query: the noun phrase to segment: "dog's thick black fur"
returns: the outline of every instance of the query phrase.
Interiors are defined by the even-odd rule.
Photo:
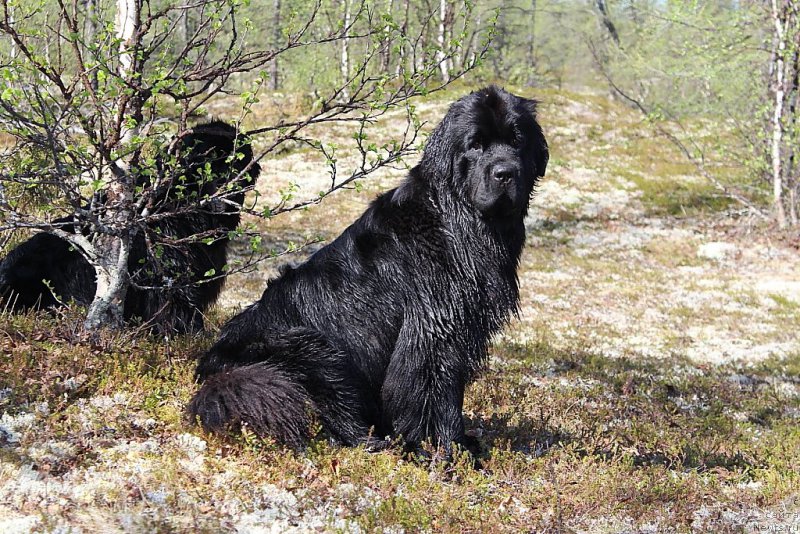
[[[202,330],[203,313],[216,299],[224,283],[220,276],[199,284],[211,270],[219,276],[227,262],[228,232],[236,230],[246,189],[258,177],[259,167],[253,161],[252,149],[231,125],[217,121],[196,126],[183,138],[174,140],[167,155],[159,159],[157,176],[137,175],[137,186],[156,188],[149,210],[151,214],[164,215],[141,227],[133,237],[128,267],[132,285],[127,294],[124,309],[124,319],[142,321],[156,331],[164,333],[181,333]],[[71,301],[87,307],[92,301],[96,290],[95,271],[82,255],[63,239],[48,233],[39,233],[12,250],[0,263],[0,307],[19,311],[32,308],[54,308]],[[76,231],[71,217],[56,221],[66,233]],[[104,205],[103,196],[97,196],[94,203]],[[216,196],[209,202],[208,195]]]
[[[288,269],[269,283],[260,300],[224,325],[220,340],[198,361],[197,376],[204,381],[187,410],[208,431],[228,432],[245,423],[251,430],[291,446],[300,446],[308,439],[308,408],[316,412],[326,432],[342,444],[352,445],[387,436],[401,439],[413,449],[426,440],[449,451],[452,443],[466,444],[461,410],[465,388],[485,361],[490,337],[499,331],[518,305],[517,266],[525,238],[523,221],[535,183],[544,174],[548,158],[547,144],[535,117],[535,103],[491,86],[456,101],[431,136],[420,162],[398,188],[379,196],[362,216],[339,237],[298,267]]]

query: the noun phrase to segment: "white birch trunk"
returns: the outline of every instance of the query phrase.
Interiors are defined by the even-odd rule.
[[[123,323],[124,304],[129,283],[128,274],[128,261],[130,253],[130,216],[133,203],[133,195],[132,178],[128,176],[125,161],[110,162],[109,180],[106,205],[107,210],[106,223],[115,233],[98,234],[93,243],[97,257],[91,262],[95,270],[96,278],[96,293],[88,311],[84,326],[88,330],[93,331],[103,326],[118,327]],[[117,0],[116,35],[120,39],[119,76],[130,81],[133,77],[134,55],[134,38],[140,21],[139,12],[139,0]],[[120,144],[128,143],[139,131],[138,121],[132,128],[124,126],[120,136]],[[132,111],[137,114],[135,103]],[[137,102],[135,95],[132,101]]]
[[[122,324],[125,298],[128,286],[128,276],[129,240],[108,236],[103,241],[110,245],[109,250],[97,251],[102,253],[94,264],[96,276],[96,291],[94,299],[88,311],[84,326],[88,330],[93,331],[103,326],[117,327]]]
[[[391,41],[390,32],[391,28],[389,24],[384,25],[384,30],[388,36],[383,41],[381,47],[381,67],[382,71],[388,73],[391,61]],[[394,9],[394,0],[387,0],[387,13],[392,16]]]
[[[9,39],[10,43],[10,49],[9,54],[12,61],[16,59],[17,53],[17,45],[13,39]],[[8,18],[9,24],[13,27],[15,23],[14,16],[14,10],[13,6],[8,6]]]
[[[439,46],[437,54],[437,59],[441,72],[443,82],[447,83],[450,79],[450,71],[448,58],[445,52],[446,32],[447,2],[446,0],[440,0],[440,14],[437,41]]]
[[[404,0],[403,4],[404,8],[404,16],[403,23],[401,30],[404,38],[399,49],[399,56],[395,71],[397,77],[402,76],[403,70],[407,68],[406,61],[407,63],[407,51],[406,47],[408,46],[405,40],[407,33],[409,17],[410,0]],[[414,65],[410,65],[410,70],[413,70]]]
[[[340,66],[342,78],[342,95],[345,99],[349,99],[349,90],[347,86],[348,85],[350,68],[349,61],[348,37],[350,24],[351,24],[351,4],[350,0],[342,0],[342,5],[344,13],[344,33],[342,41],[341,59]]]
[[[781,156],[781,148],[783,141],[783,119],[785,95],[785,69],[786,33],[785,21],[782,19],[778,0],[771,0],[772,16],[775,29],[776,44],[773,54],[773,90],[774,104],[772,124],[771,153],[772,180],[773,190],[773,201],[776,219],[780,228],[786,228],[786,216],[783,203],[783,170]]]
[[[117,0],[116,33],[117,38],[120,39],[119,62],[119,74],[124,79],[130,78],[133,65],[133,60],[132,41],[139,22],[139,7],[138,0]],[[129,142],[132,137],[138,133],[138,124],[133,128],[125,128],[122,137],[122,142]]]

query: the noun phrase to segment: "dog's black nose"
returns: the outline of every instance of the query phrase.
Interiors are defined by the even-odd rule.
[[[510,181],[515,178],[516,170],[512,165],[506,164],[498,164],[493,167],[491,175],[496,180],[505,183]]]

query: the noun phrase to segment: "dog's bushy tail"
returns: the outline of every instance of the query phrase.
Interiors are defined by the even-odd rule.
[[[234,433],[245,425],[250,430],[262,437],[268,436],[280,443],[295,448],[300,448],[308,442],[309,422],[308,409],[309,399],[305,390],[290,374],[273,364],[259,363],[225,370],[208,377],[187,407],[188,417],[199,422],[207,432],[222,433]]]

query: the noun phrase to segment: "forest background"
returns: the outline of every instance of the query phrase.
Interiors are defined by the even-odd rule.
[[[146,224],[150,215],[134,209],[148,193],[125,180],[126,171],[156,165],[151,153],[174,135],[211,116],[232,121],[251,134],[263,169],[235,238],[231,265],[225,292],[208,318],[209,335],[163,339],[133,328],[109,330],[109,306],[48,313],[0,314],[0,531],[366,531],[733,532],[795,528],[800,516],[800,293],[798,73],[800,69],[800,7],[790,0],[744,1],[534,0],[526,2],[320,1],[0,0],[0,255],[38,230],[58,232],[54,219],[83,208],[100,189],[120,208],[84,215],[99,237],[64,236],[89,257],[111,296],[127,245],[118,230]],[[490,82],[541,101],[538,113],[551,146],[551,161],[526,222],[528,242],[520,268],[521,314],[493,344],[490,365],[465,398],[467,427],[486,447],[480,470],[465,456],[448,465],[422,465],[394,453],[337,448],[320,439],[298,454],[246,434],[234,440],[205,435],[182,418],[194,388],[193,357],[209,345],[220,323],[254,300],[282,264],[301,260],[343,230],[379,192],[394,186],[418,156],[426,135],[455,99]]]

